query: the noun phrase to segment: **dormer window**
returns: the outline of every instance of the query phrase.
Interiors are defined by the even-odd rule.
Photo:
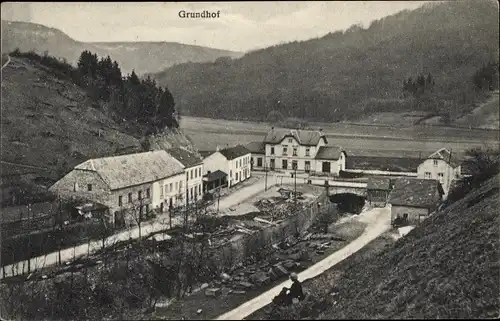
[[[92,191],[92,184],[87,184],[87,189],[88,191]]]
[[[310,148],[306,148],[305,152],[305,156],[310,156]]]

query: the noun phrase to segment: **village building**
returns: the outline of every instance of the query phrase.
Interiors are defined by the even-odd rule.
[[[251,152],[243,146],[239,145],[237,146],[223,149],[219,149],[210,155],[203,159],[203,165],[206,179],[204,181],[207,185],[206,189],[210,186],[208,184],[212,183],[212,187],[222,180],[226,179],[228,188],[229,188],[247,179],[251,176]],[[223,172],[216,175],[211,174],[218,171]]]
[[[444,192],[443,198],[446,198],[452,185],[453,180],[460,178],[461,174],[461,168],[459,160],[453,156],[451,152],[444,148],[442,148],[427,157],[417,168],[417,178],[424,179],[438,180],[442,185]]]
[[[273,127],[267,134],[263,141],[265,154],[263,161],[263,168],[274,171],[282,171],[288,173],[305,173],[309,175],[326,176],[338,176],[341,170],[345,170],[346,154],[340,147],[336,146],[328,145],[328,141],[322,130],[314,131],[310,130],[276,129]],[[260,159],[262,156],[261,148],[257,153],[252,152],[252,158],[255,154],[257,165],[255,168],[260,168]]]
[[[377,207],[386,207],[388,198],[390,192],[392,188],[392,184],[390,178],[384,177],[369,177],[367,184],[367,200],[368,204]]]
[[[165,198],[168,202],[164,205],[167,208],[173,207],[180,200],[184,199],[182,196],[187,194],[188,198],[187,199],[188,203],[198,201],[203,198],[203,159],[194,153],[184,148],[174,148],[166,150],[170,155],[184,165],[185,183],[184,185],[185,191],[181,191],[175,182],[172,182],[167,185],[165,185],[163,189],[160,186],[160,193],[161,195],[165,194]]]
[[[71,171],[48,189],[64,199],[86,200],[102,204],[108,207],[111,214],[108,220],[112,223],[119,225],[136,221],[146,215],[153,209],[160,209],[162,203],[169,202],[168,196],[159,194],[160,186],[170,185],[177,186],[179,191],[183,191],[183,186],[185,179],[184,166],[165,151],[161,150],[142,153],[91,159],[74,167]],[[182,195],[176,201],[182,204]]]
[[[264,169],[265,157],[265,145],[262,141],[260,142],[251,142],[244,146],[251,152],[251,170],[262,170]]]
[[[393,224],[396,219],[405,221],[408,225],[414,225],[418,224],[436,210],[442,198],[443,192],[442,186],[438,180],[410,178],[398,178],[394,180],[393,190],[390,192],[388,202],[391,206],[391,221]]]

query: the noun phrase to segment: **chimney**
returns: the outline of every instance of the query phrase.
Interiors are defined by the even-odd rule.
[[[220,147],[221,146],[217,145],[216,150],[218,153],[220,151]]]
[[[324,134],[322,130],[322,128],[319,129],[320,136],[324,136]]]

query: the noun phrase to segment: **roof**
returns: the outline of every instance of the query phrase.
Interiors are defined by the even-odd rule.
[[[209,173],[203,176],[207,178],[207,181],[214,181],[220,179],[221,179],[227,176],[228,175],[224,172],[220,170],[217,170],[217,171]]]
[[[237,146],[224,149],[223,149],[219,151],[226,159],[231,160],[242,156],[251,153],[248,149],[241,145],[237,145]]]
[[[341,148],[337,146],[321,146],[318,150],[317,155],[316,153],[315,159],[338,160],[340,156],[342,152],[343,152]]]
[[[167,150],[168,153],[180,162],[186,167],[191,167],[202,164],[203,160],[194,153],[182,148],[173,148]]]
[[[265,154],[265,143],[263,142],[251,142],[244,146],[252,153],[257,154]]]
[[[199,151],[199,154],[204,158],[208,157],[209,156],[215,152],[216,151]]]
[[[300,145],[309,146],[315,146],[319,143],[320,139],[324,139],[327,144],[327,140],[322,131],[301,130],[289,129],[276,129],[272,128],[267,134],[264,140],[264,143],[277,144],[281,143],[282,140],[287,137],[292,137],[296,139]]]
[[[75,167],[74,170],[84,170],[97,172],[110,189],[114,190],[155,181],[161,179],[185,172],[184,171],[184,165],[163,150],[154,151],[103,158],[91,159]]]
[[[369,177],[368,179],[367,186],[367,190],[390,190],[391,188],[391,182],[390,178],[382,177]]]
[[[428,156],[427,159],[440,159],[445,161],[450,164],[453,168],[459,167],[461,162],[458,159],[452,155],[452,153],[445,148],[442,148]]]
[[[406,178],[399,178],[394,180],[394,186],[389,196],[389,203],[393,205],[410,206],[416,207],[431,208],[437,205],[440,200],[440,194],[442,194],[442,188],[437,180]]]

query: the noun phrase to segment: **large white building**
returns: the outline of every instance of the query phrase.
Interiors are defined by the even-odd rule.
[[[252,151],[252,156],[253,168],[258,169],[265,169],[290,173],[294,172],[320,176],[337,176],[341,170],[345,170],[346,154],[341,148],[337,146],[329,145],[326,137],[322,131],[279,129],[273,127],[267,134],[262,143],[260,142],[253,142],[248,144],[247,148]]]
[[[417,177],[421,179],[431,179],[439,181],[441,183],[444,193],[443,197],[447,198],[453,180],[460,178],[461,174],[461,169],[460,162],[453,156],[451,152],[444,148],[442,148],[427,157],[417,168]]]
[[[225,179],[229,188],[247,179],[251,176],[251,152],[243,146],[239,145],[237,146],[218,150],[210,155],[204,158],[203,163],[203,167],[205,172],[206,178],[210,178],[212,173],[216,172],[226,174]],[[220,179],[218,175],[216,179]],[[206,183],[211,183],[207,181]]]
[[[187,192],[187,203],[199,201],[203,198],[203,159],[197,155],[195,153],[183,148],[173,148],[166,151],[184,166],[185,180],[185,184],[179,188],[177,183],[165,185],[164,190],[160,190],[161,193],[165,193],[166,198],[168,201],[166,206],[172,206],[179,202],[186,202],[185,196]]]
[[[161,186],[177,186],[178,191],[182,191],[185,179],[184,166],[180,162],[163,150],[141,153],[92,159],[80,164],[49,188],[64,199],[79,199],[93,201],[107,206],[111,215],[109,222],[121,224],[136,220],[154,209],[161,209],[164,202],[170,202],[169,195],[161,193]],[[182,205],[182,198],[175,201]]]

